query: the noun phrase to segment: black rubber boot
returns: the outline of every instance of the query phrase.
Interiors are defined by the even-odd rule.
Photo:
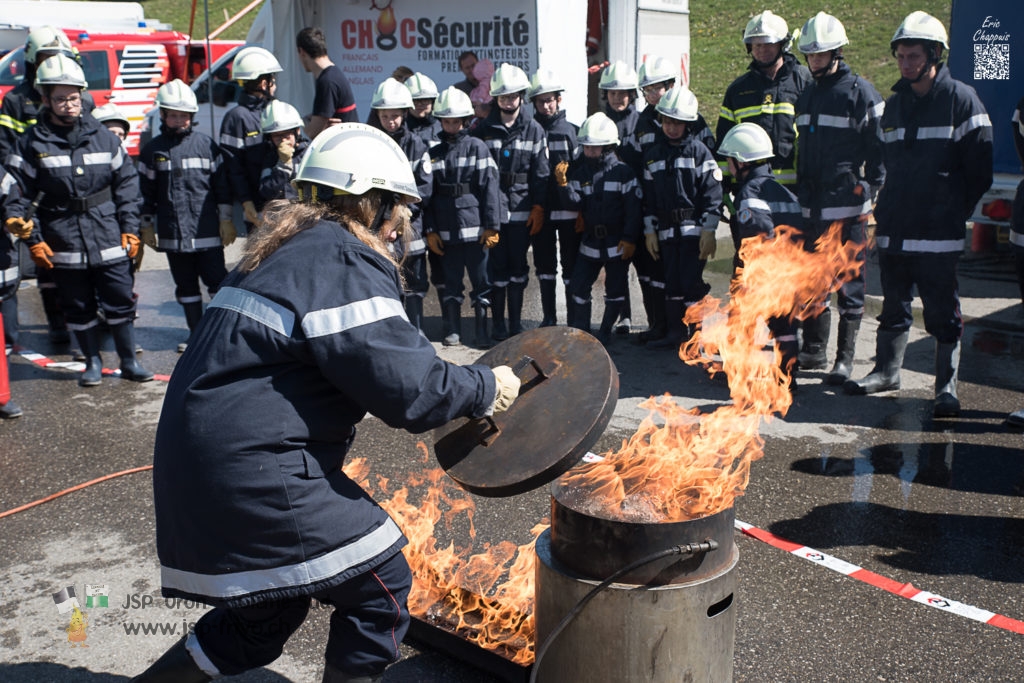
[[[509,335],[514,336],[520,334],[523,330],[521,321],[524,298],[525,285],[514,283],[507,288],[508,315]]]
[[[542,320],[539,327],[557,326],[556,292],[556,281],[544,279],[540,281],[540,290],[542,310]]]
[[[809,370],[824,369],[827,365],[827,345],[830,332],[831,313],[829,308],[825,308],[819,316],[805,320],[802,325],[803,331],[803,344],[799,356],[800,369]]]
[[[444,336],[442,342],[443,346],[457,346],[461,344],[461,303],[454,299],[445,302],[442,310],[443,314],[443,322]]]
[[[571,303],[572,307],[571,322],[571,326],[589,333],[591,332],[592,300],[582,304],[574,300]]]
[[[45,287],[39,289],[45,315],[47,319],[48,329],[48,338],[51,343],[58,345],[65,345],[71,342],[63,312],[60,306],[58,292],[55,287]]]
[[[841,317],[839,322],[837,336],[837,354],[835,363],[830,373],[826,376],[825,383],[832,386],[841,386],[849,379],[852,371],[857,337],[861,323],[861,318],[851,319]]]
[[[181,639],[145,671],[131,679],[130,683],[204,683],[213,679],[201,670],[185,647],[187,637]]]
[[[936,342],[935,361],[935,399],[933,410],[933,417],[958,417],[961,411],[957,393],[958,371],[961,347],[959,339],[953,343],[942,343]]]
[[[422,331],[423,301],[422,297],[410,294],[405,297],[405,309],[408,320],[416,329]]]
[[[384,674],[357,676],[351,676],[334,667],[330,663],[325,663],[325,668],[322,680],[322,683],[382,683]]]
[[[637,337],[638,343],[643,344],[662,339],[667,335],[665,315],[665,298],[659,290],[649,285],[643,286],[644,301],[648,322],[648,329],[639,333]]]
[[[492,287],[490,295],[492,316],[492,338],[497,341],[503,341],[509,337],[509,332],[507,327],[505,317],[506,287]]]
[[[620,302],[606,302],[602,320],[596,337],[603,345],[607,346],[611,339],[613,327],[619,318],[623,304]]]
[[[627,280],[627,288],[625,298],[621,305],[619,316],[613,327],[614,333],[628,335],[631,331],[631,298],[628,286],[628,278]]]
[[[878,330],[876,344],[876,356],[875,365],[871,373],[860,380],[848,380],[843,386],[845,393],[858,395],[871,394],[900,388],[900,373],[909,336],[909,331],[885,330]]]
[[[182,305],[184,311],[187,327],[190,333],[188,341],[178,344],[177,349],[178,354],[185,351],[194,331],[198,324],[203,314],[203,307],[202,302],[189,302]]]
[[[474,306],[474,346],[479,349],[486,349],[492,346],[491,338],[488,334],[487,327],[487,318],[488,306],[478,304]]]
[[[665,336],[657,340],[649,340],[646,345],[649,348],[655,349],[678,348],[685,339],[688,330],[683,320],[686,309],[685,303],[678,300],[665,300],[666,330]]]
[[[84,330],[75,330],[75,337],[85,358],[86,368],[79,380],[78,384],[84,388],[101,385],[103,364],[99,349],[99,336],[98,329],[94,326]]]
[[[152,380],[154,375],[143,367],[138,361],[135,354],[134,327],[132,323],[128,322],[110,327],[110,332],[115,344],[115,348],[121,360],[120,366],[121,378],[136,382],[147,382]]]

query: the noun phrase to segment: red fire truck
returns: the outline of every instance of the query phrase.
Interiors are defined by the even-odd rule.
[[[171,30],[140,29],[132,32],[102,33],[72,28],[63,28],[79,55],[90,91],[97,106],[113,102],[124,112],[132,126],[127,142],[129,152],[135,156],[139,150],[139,125],[147,112],[153,108],[158,87],[175,78],[190,82],[223,54],[243,42],[223,40],[203,41],[193,40],[186,34]],[[0,59],[0,98],[24,79],[24,47],[19,47]],[[208,63],[207,46],[211,55]]]

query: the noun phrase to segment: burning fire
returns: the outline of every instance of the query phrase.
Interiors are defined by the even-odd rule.
[[[860,269],[857,244],[841,242],[841,223],[835,223],[819,241],[816,252],[805,252],[799,232],[787,226],[779,227],[776,239],[755,238],[744,240],[739,253],[745,265],[733,283],[728,303],[709,297],[688,309],[685,322],[701,326],[680,351],[680,358],[688,364],[704,366],[711,374],[726,372],[733,402],[704,415],[699,409],[685,410],[667,396],[653,397],[640,405],[652,412],[618,451],[604,454],[603,460],[577,467],[561,478],[560,486],[587,490],[593,514],[649,523],[681,521],[715,514],[732,506],[735,498],[745,491],[752,461],[763,456],[763,440],[758,433],[761,420],[769,421],[774,414],[785,415],[792,403],[788,376],[781,370],[779,350],[764,350],[770,339],[766,321],[775,316],[807,317],[826,292],[834,291]]]
[[[687,364],[704,366],[710,373],[725,372],[733,402],[706,414],[680,407],[668,395],[650,398],[640,406],[652,411],[618,451],[606,453],[601,461],[578,466],[560,479],[560,486],[585,488],[597,515],[651,522],[684,520],[714,514],[730,507],[748,484],[751,462],[763,455],[763,441],[758,432],[761,421],[787,413],[792,401],[786,375],[779,369],[779,352],[764,350],[770,340],[765,320],[780,315],[808,316],[825,292],[833,291],[859,270],[856,244],[842,245],[839,223],[819,240],[817,252],[805,252],[797,231],[787,227],[778,228],[776,239],[746,239],[739,254],[746,265],[732,286],[728,303],[709,297],[687,311],[686,322],[702,326],[679,352]],[[534,542],[519,546],[509,541],[485,545],[478,554],[451,544],[438,548],[435,530],[442,519],[447,530],[457,523],[468,523],[468,536],[475,539],[474,502],[439,469],[430,469],[410,478],[406,485],[392,492],[388,478],[378,476],[374,487],[366,460],[358,457],[345,465],[346,474],[377,498],[411,541],[405,552],[415,579],[408,603],[411,613],[421,620],[435,622],[483,648],[494,651],[523,666],[534,660],[534,543],[547,524],[533,527]],[[431,459],[425,445],[419,442],[425,464]]]
[[[390,483],[385,477],[377,477],[378,500],[403,531],[410,543],[404,550],[415,580],[407,603],[411,614],[423,621],[438,624],[482,648],[495,651],[516,664],[527,665],[534,659],[534,541],[548,526],[540,523],[532,529],[533,542],[518,547],[510,541],[484,545],[482,552],[472,553],[468,548],[456,548],[454,542],[439,548],[434,530],[441,521],[448,530],[461,521],[468,523],[468,537],[476,539],[474,524],[475,503],[437,467],[412,475],[406,485],[393,492],[388,500],[383,500],[390,492]],[[345,465],[345,473],[371,494],[375,494],[365,459],[359,458]],[[428,448],[421,442],[416,445],[423,453],[425,464],[429,459]],[[414,501],[410,490],[422,498]]]

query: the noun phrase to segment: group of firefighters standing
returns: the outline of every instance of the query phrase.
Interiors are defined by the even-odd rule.
[[[555,325],[558,266],[564,286],[568,325],[591,330],[591,288],[605,270],[605,307],[595,336],[608,344],[614,332],[630,332],[629,264],[635,267],[649,326],[635,338],[650,348],[675,348],[686,338],[685,311],[710,291],[702,276],[705,261],[714,255],[719,221],[728,220],[735,244],[784,224],[801,229],[807,250],[832,224],[841,223],[843,239],[867,247],[868,216],[874,211],[883,296],[874,370],[860,381],[850,377],[865,298],[864,270],[838,290],[837,356],[825,381],[854,394],[896,389],[910,325],[913,287],[922,298],[926,329],[936,340],[936,416],[959,414],[956,386],[962,330],[956,274],[967,218],[992,181],[992,135],[987,113],[971,88],[951,78],[941,57],[949,42],[943,23],[921,11],[907,15],[890,42],[902,76],[887,101],[843,60],[847,34],[840,20],[822,12],[806,21],[796,40],[783,19],[767,10],[751,18],[742,36],[752,63],[727,89],[714,133],[700,115],[696,96],[680,83],[670,61],[650,55],[637,71],[621,61],[610,64],[599,78],[605,106],[577,128],[560,108],[563,85],[550,69],[529,75],[510,63],[496,67],[490,80],[491,112],[479,120],[463,88],[439,90],[427,75],[415,72],[402,82],[391,77],[375,90],[367,123],[395,139],[411,162],[421,202],[413,207],[410,228],[392,247],[402,257],[406,316],[419,328],[425,294],[433,283],[442,309],[444,346],[460,344],[465,275],[475,319],[474,344],[481,349],[521,332],[531,246],[545,326]],[[153,377],[134,359],[132,263],[141,242],[166,252],[190,331],[203,313],[200,278],[213,296],[226,274],[223,248],[236,238],[231,203],[241,203],[249,230],[258,230],[260,208],[269,198],[296,197],[291,184],[308,143],[298,111],[273,97],[281,64],[263,48],[245,48],[234,61],[232,78],[243,86],[242,102],[225,119],[218,144],[189,125],[197,107],[193,92],[178,80],[160,88],[161,134],[141,152],[137,172],[121,146],[81,111],[85,79],[70,53],[59,45],[36,72],[40,119],[24,120],[21,138],[6,160],[6,230],[28,244],[37,267],[53,275],[63,312],[87,362],[82,385],[100,383],[97,306],[113,334],[124,377],[142,382]],[[825,298],[798,317],[770,321],[773,336],[794,389],[796,369],[825,369],[832,310]],[[808,66],[789,51],[794,42]],[[637,109],[638,92],[648,106]]]

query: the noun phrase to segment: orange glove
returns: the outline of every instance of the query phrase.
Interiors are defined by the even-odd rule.
[[[46,242],[40,242],[29,247],[32,260],[39,267],[45,269],[52,269],[53,265],[49,257],[53,256],[53,252]]]
[[[134,260],[139,250],[140,240],[138,236],[128,233],[122,233],[121,238],[121,247],[126,250],[129,258]]]
[[[430,251],[439,256],[443,256],[444,254],[443,242],[438,233],[426,233],[425,237]]]
[[[563,160],[554,167],[553,173],[556,184],[560,187],[565,187],[567,184],[567,178],[568,162]]]
[[[481,235],[479,242],[484,245],[484,249],[489,249],[498,245],[500,238],[498,231],[490,229],[485,229]]]
[[[542,206],[538,205],[533,205],[526,223],[529,230],[529,235],[533,236],[539,233],[543,227],[544,223],[544,210]]]
[[[34,227],[33,219],[24,219],[20,217],[11,217],[6,220],[5,227],[8,232],[21,240],[27,240],[31,233]]]
[[[622,260],[628,260],[632,259],[636,248],[635,244],[623,240],[618,243],[618,247],[622,253]]]
[[[582,234],[585,230],[585,226],[584,219],[581,212],[577,214],[574,230],[578,234]]]

